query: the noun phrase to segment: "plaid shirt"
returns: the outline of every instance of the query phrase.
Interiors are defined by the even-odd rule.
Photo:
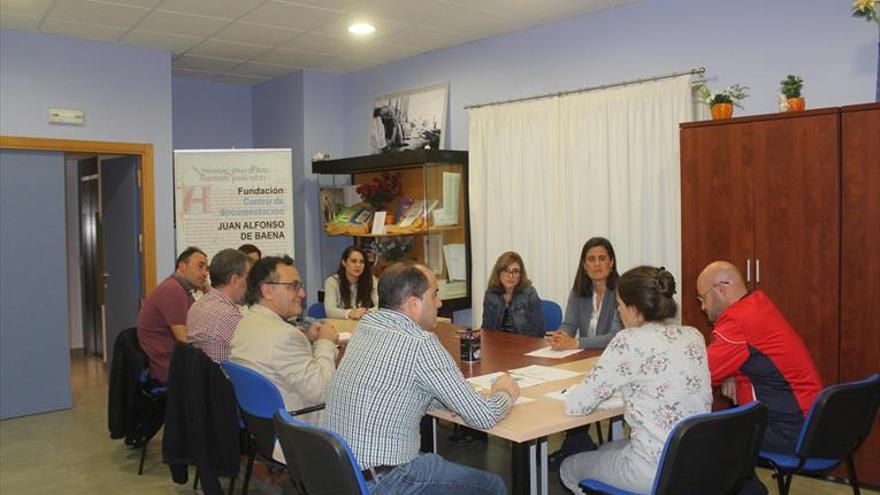
[[[213,289],[207,294],[199,298],[191,307],[187,315],[186,325],[188,341],[198,348],[204,351],[214,362],[219,363],[228,359],[230,352],[230,345],[236,326],[242,318],[241,308],[237,305],[221,290]]]
[[[435,335],[422,329],[406,315],[391,310],[383,309],[365,315],[348,343],[345,354],[328,391],[324,420],[325,426],[341,435],[349,444],[362,469],[382,465],[394,466],[404,464],[416,458],[420,447],[420,420],[429,407],[445,407],[461,416],[471,426],[482,429],[490,429],[508,413],[512,405],[510,396],[501,391],[487,398],[478,393],[464,378],[459,368]]]

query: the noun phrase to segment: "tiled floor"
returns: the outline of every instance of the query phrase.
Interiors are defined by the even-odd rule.
[[[0,422],[0,492],[4,495],[51,494],[193,494],[191,486],[176,485],[171,481],[167,467],[161,463],[160,447],[161,439],[157,437],[150,443],[143,476],[136,475],[139,451],[129,449],[120,441],[110,439],[107,430],[106,404],[107,400],[106,375],[99,361],[73,358],[73,409],[8,420]],[[492,471],[510,479],[510,446],[492,438],[488,443],[476,442],[467,446],[456,446],[444,441],[451,431],[443,428],[439,433],[441,454],[446,458]],[[793,484],[792,494],[831,495],[852,493],[849,487],[826,481],[797,477]],[[254,479],[251,485],[251,494],[274,494],[279,492],[260,479]],[[550,493],[562,495],[566,493],[551,472]],[[768,473],[761,470],[760,475],[770,487]],[[551,438],[551,451],[560,442],[560,438]],[[863,494],[880,495],[878,491],[862,490]]]

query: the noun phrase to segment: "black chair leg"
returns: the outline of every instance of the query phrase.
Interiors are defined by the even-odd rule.
[[[256,447],[252,442],[250,447],[243,485],[241,494],[243,495],[247,494],[248,490],[249,483],[252,472],[255,456],[256,451]]]
[[[193,489],[194,491],[198,489],[199,481],[199,469],[197,465],[194,477]]]
[[[793,473],[789,473],[785,476],[784,491],[785,492],[781,492],[781,495],[789,495],[790,489],[794,474]]]
[[[229,489],[228,491],[229,495],[233,495],[235,486],[236,478],[235,476],[232,476],[230,480]]]
[[[851,452],[847,458],[847,463],[848,473],[853,492],[854,495],[860,495],[859,483],[858,482],[854,460]]]
[[[145,440],[141,449],[141,451],[138,471],[138,475],[142,475],[143,471],[143,467],[145,462],[146,451],[147,451],[148,440]]]

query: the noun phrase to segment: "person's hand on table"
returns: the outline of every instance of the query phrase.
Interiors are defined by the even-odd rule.
[[[360,307],[351,310],[348,315],[348,319],[359,320],[368,310],[368,308]]]
[[[569,350],[578,349],[578,340],[575,338],[569,335],[563,330],[556,330],[545,333],[545,340],[550,345],[553,350]]]
[[[319,339],[327,340],[335,344],[338,342],[338,333],[334,325],[325,321],[320,322],[314,322],[310,327],[310,331],[317,324],[317,329],[316,340],[321,340]]]
[[[490,395],[499,391],[507,393],[511,398],[514,403],[520,395],[520,387],[512,377],[508,374],[504,373],[495,380],[490,391]]]

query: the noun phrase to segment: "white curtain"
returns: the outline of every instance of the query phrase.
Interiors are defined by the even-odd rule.
[[[522,254],[529,276],[543,299],[557,301],[564,308],[576,272],[583,243],[592,236],[607,236],[615,248],[619,273],[640,264],[663,265],[680,281],[680,210],[679,123],[692,120],[694,109],[690,75],[636,85],[474,109],[470,111],[469,162],[474,325],[481,323],[483,297],[493,263],[502,252],[512,250]]]

